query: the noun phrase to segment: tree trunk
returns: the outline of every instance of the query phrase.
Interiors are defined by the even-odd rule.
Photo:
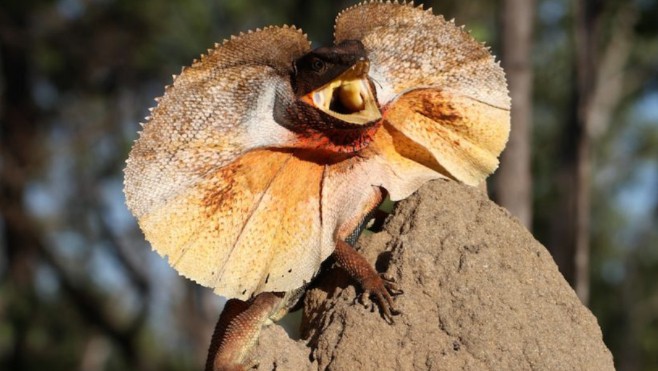
[[[594,89],[594,55],[597,42],[597,34],[594,28],[596,13],[593,0],[581,0],[576,3],[575,16],[575,40],[578,102],[576,115],[578,130],[576,161],[576,194],[575,213],[576,217],[575,234],[575,265],[574,284],[576,292],[583,303],[587,305],[589,298],[589,290],[590,220],[590,190],[591,182],[590,175],[591,161],[590,138],[587,116]]]
[[[574,265],[575,265],[574,282],[575,289],[582,302],[587,305],[590,293],[590,236],[591,202],[592,140],[606,131],[611,118],[612,113],[622,97],[624,77],[624,68],[630,54],[631,37],[638,11],[631,5],[622,6],[616,13],[612,26],[611,38],[602,53],[597,53],[600,39],[600,18],[603,8],[602,0],[581,0],[576,4],[575,38],[576,42],[577,84],[578,97],[577,120],[578,129],[576,171],[576,229]]]
[[[502,63],[506,73],[512,102],[510,138],[506,148],[501,157],[501,165],[494,180],[495,184],[495,197],[497,202],[505,207],[523,223],[526,227],[531,228],[532,222],[532,190],[531,159],[532,94],[532,83],[533,77],[531,55],[535,4],[533,0],[504,0],[502,10]]]

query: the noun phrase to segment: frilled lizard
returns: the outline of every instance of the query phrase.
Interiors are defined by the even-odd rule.
[[[510,104],[504,74],[487,49],[461,28],[411,4],[374,2],[358,5],[341,12],[335,22],[335,45],[312,50],[305,34],[294,27],[269,27],[230,38],[184,69],[158,101],[131,152],[125,172],[125,197],[148,241],[180,273],[230,299],[217,325],[209,354],[208,369],[244,369],[248,353],[265,322],[278,319],[293,305],[325,259],[332,255],[360,283],[365,295],[372,294],[388,320],[394,312],[390,281],[382,278],[346,241],[387,193],[392,200],[404,199],[430,179],[449,178],[476,186],[495,170],[508,137]]]

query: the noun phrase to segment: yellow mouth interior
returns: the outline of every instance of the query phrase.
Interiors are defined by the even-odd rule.
[[[332,116],[349,123],[359,125],[363,125],[381,119],[381,114],[367,76],[369,65],[367,61],[360,61],[331,82],[307,94],[304,99],[315,107]]]

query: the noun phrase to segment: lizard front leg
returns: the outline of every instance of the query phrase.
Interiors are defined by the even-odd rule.
[[[369,216],[376,210],[383,200],[385,196],[384,191],[377,187],[374,194],[366,203],[363,207],[364,214],[358,216],[347,223],[341,228],[333,255],[340,266],[354,279],[358,282],[364,291],[362,295],[366,298],[372,295],[381,309],[383,316],[389,323],[394,323],[392,315],[400,313],[394,306],[391,294],[398,294],[402,292],[395,283],[381,277],[367,260],[350,245],[347,241],[354,242],[360,233],[364,228]]]
[[[388,322],[393,323],[393,315],[400,313],[394,306],[393,300],[391,296],[393,292],[401,293],[396,284],[381,277],[363,256],[347,243],[339,239],[334,254],[336,260],[341,267],[346,270],[348,274],[358,282],[364,291],[363,296],[366,297],[373,295],[382,312],[383,316]]]
[[[246,370],[249,366],[245,364],[249,352],[257,340],[262,328],[272,316],[278,312],[284,298],[283,294],[264,292],[246,302],[236,299],[228,300],[221,314],[215,329],[211,342],[206,363],[205,371],[229,371]]]

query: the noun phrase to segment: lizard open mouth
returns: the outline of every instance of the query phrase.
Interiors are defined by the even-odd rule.
[[[367,75],[369,68],[369,61],[359,61],[354,65],[335,79],[321,87],[305,95],[302,99],[311,105],[319,109],[327,114],[345,122],[356,125],[364,125],[372,122],[381,119],[381,113],[379,109],[369,81]]]

